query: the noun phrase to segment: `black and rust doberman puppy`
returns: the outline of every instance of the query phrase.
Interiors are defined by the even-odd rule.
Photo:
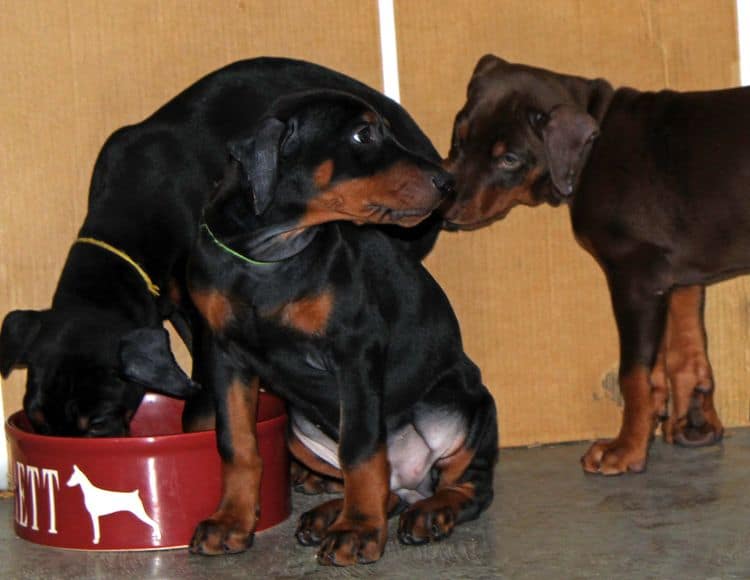
[[[426,217],[450,188],[450,177],[440,168],[440,157],[401,142],[380,110],[382,99],[370,103],[348,94],[319,91],[280,98],[248,138],[228,145],[233,159],[215,196],[207,207],[188,275],[191,295],[214,335],[203,358],[211,363],[217,415],[217,436],[223,463],[224,493],[218,510],[198,527],[191,544],[192,552],[207,554],[238,552],[250,546],[256,521],[261,467],[255,437],[255,408],[260,384],[287,400],[290,412],[290,447],[294,456],[314,472],[343,480],[343,498],[327,502],[302,516],[296,536],[305,545],[319,544],[320,563],[346,565],[376,561],[381,556],[387,536],[387,515],[410,504],[401,515],[398,536],[407,545],[447,538],[455,525],[476,517],[491,502],[493,468],[498,448],[495,405],[476,368],[463,351],[458,325],[446,296],[424,267],[372,224],[416,225]]]
[[[590,80],[517,64],[488,55],[480,59],[469,85],[467,103],[456,116],[452,145],[446,166],[456,174],[458,197],[446,211],[447,227],[469,229],[486,225],[505,216],[515,204],[568,203],[574,232],[580,244],[595,257],[607,277],[620,339],[620,385],[625,404],[622,427],[616,439],[595,442],[582,459],[585,471],[611,474],[645,469],[648,446],[658,419],[665,416],[671,389],[672,411],[664,426],[666,440],[692,446],[716,443],[724,431],[713,404],[713,376],[707,354],[703,310],[705,285],[746,272],[750,264],[750,138],[750,89],[681,93],[672,91],[642,92],[629,88],[614,89],[602,79]]]
[[[251,130],[259,115],[279,93],[316,88],[345,90],[376,101],[401,141],[437,156],[428,140],[402,108],[370,88],[342,74],[305,62],[270,57],[237,62],[202,78],[141,123],[117,130],[104,145],[94,168],[87,215],[62,272],[50,309],[13,311],[5,319],[0,336],[0,372],[4,377],[15,367],[29,367],[24,409],[38,431],[53,434],[98,436],[123,434],[143,395],[143,385],[162,391],[179,382],[163,372],[171,366],[157,356],[171,357],[161,322],[170,317],[187,344],[200,340],[200,318],[187,300],[184,275],[186,258],[196,236],[201,209],[216,182],[221,179],[226,159],[226,142]],[[401,237],[411,253],[420,259],[430,250],[439,229],[438,220],[429,220],[415,229],[392,228],[391,235]],[[187,406],[186,428],[210,427],[210,408],[200,396]],[[196,381],[205,382],[198,357],[193,370]],[[170,394],[185,395],[195,390],[189,383]]]

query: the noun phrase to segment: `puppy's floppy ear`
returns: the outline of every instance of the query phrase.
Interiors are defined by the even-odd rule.
[[[565,196],[570,196],[574,191],[581,173],[588,157],[592,143],[599,133],[599,126],[595,119],[583,110],[575,106],[564,104],[556,107],[551,110],[545,125],[541,129],[545,152],[549,164],[552,181],[560,193]]]
[[[269,117],[263,120],[253,136],[247,139],[232,142],[227,145],[230,155],[240,163],[243,169],[247,186],[251,189],[256,216],[262,214],[271,202],[277,179],[278,171],[279,152],[281,147],[281,140],[286,131],[286,124],[275,117]]]
[[[167,331],[162,328],[140,328],[126,334],[120,341],[119,350],[120,372],[125,379],[142,385],[152,390],[176,397],[184,398],[196,392],[200,387],[197,383],[193,382],[178,365],[171,351]]]
[[[31,346],[38,335],[42,325],[43,311],[25,310],[16,310],[6,316],[0,330],[0,373],[1,377],[7,377],[14,367],[28,365]]]

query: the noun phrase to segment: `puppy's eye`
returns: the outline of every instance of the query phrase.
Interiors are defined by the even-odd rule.
[[[353,141],[359,144],[369,144],[373,142],[373,133],[372,129],[370,125],[365,125],[365,126],[358,128],[352,136]]]
[[[546,125],[549,121],[549,116],[545,113],[539,110],[535,109],[529,109],[527,112],[529,122],[532,128],[537,134],[541,134],[541,132]]]
[[[502,169],[506,171],[514,171],[520,168],[522,164],[521,160],[515,153],[508,152],[501,155],[497,160],[498,166]]]

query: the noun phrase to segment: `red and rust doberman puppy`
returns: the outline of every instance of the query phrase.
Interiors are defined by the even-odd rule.
[[[721,440],[723,428],[713,404],[713,376],[707,353],[703,313],[705,285],[743,273],[750,267],[750,137],[750,89],[681,93],[672,91],[642,92],[629,88],[613,89],[606,80],[581,78],[508,62],[489,54],[479,60],[469,84],[467,103],[456,115],[451,150],[445,166],[455,174],[458,195],[445,209],[446,228],[469,229],[485,226],[505,216],[514,205],[568,204],[574,232],[581,245],[595,257],[607,277],[620,339],[620,385],[625,405],[621,430],[615,439],[595,442],[581,460],[586,472],[614,474],[645,469],[648,447],[658,420],[666,417],[670,394],[673,408],[663,427],[667,441],[690,446],[705,445]]]
[[[498,441],[495,405],[476,367],[463,352],[458,323],[445,295],[417,258],[372,224],[415,226],[428,216],[451,189],[451,178],[440,166],[440,156],[425,144],[407,147],[393,130],[399,112],[384,114],[380,100],[367,101],[343,92],[315,91],[281,96],[247,138],[229,144],[231,159],[224,178],[206,209],[188,271],[191,296],[212,331],[201,358],[210,362],[216,413],[217,438],[223,463],[224,492],[218,511],[198,526],[190,546],[194,553],[215,554],[243,551],[251,544],[257,515],[261,466],[255,436],[255,408],[260,385],[286,399],[291,414],[290,449],[298,460],[315,473],[343,480],[343,498],[324,503],[301,517],[296,534],[302,545],[320,545],[318,557],[321,564],[349,565],[379,560],[387,538],[387,515],[401,512],[398,537],[404,544],[418,544],[447,538],[455,525],[476,517],[493,499],[492,480]]]

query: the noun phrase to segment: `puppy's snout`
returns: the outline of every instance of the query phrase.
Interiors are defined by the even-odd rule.
[[[40,406],[32,406],[26,410],[26,415],[30,422],[35,433],[43,435],[51,435],[53,431],[45,416],[45,415]]]
[[[450,174],[445,172],[441,172],[433,176],[432,180],[433,184],[440,192],[444,196],[450,195],[454,193],[455,181],[454,177]]]
[[[115,437],[127,435],[129,431],[127,422],[124,417],[114,416],[91,417],[87,423],[86,429],[83,430],[85,436],[90,437]]]
[[[75,420],[76,424],[73,428],[73,432],[80,436],[89,437],[111,437],[126,436],[129,431],[127,418],[119,413],[107,413],[81,414]]]

